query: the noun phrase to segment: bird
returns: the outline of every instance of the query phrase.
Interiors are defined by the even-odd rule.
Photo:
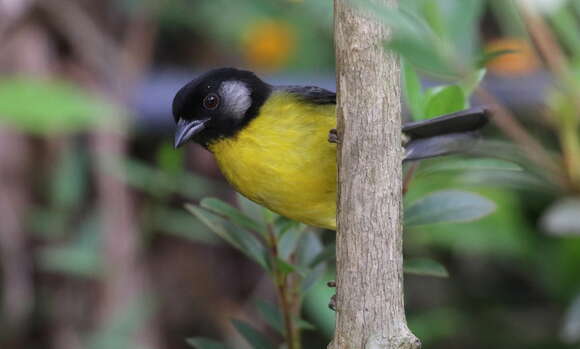
[[[223,175],[233,188],[247,198],[283,216],[315,227],[336,230],[337,173],[336,104],[336,93],[316,86],[276,86],[266,83],[253,72],[234,68],[220,68],[206,72],[183,86],[175,95],[172,105],[172,112],[176,126],[174,146],[178,148],[189,142],[194,142],[204,147],[212,153]],[[488,122],[489,112],[484,106],[469,109],[431,119],[404,124],[402,130],[405,140],[403,161],[412,161],[464,151],[474,144],[479,130]]]

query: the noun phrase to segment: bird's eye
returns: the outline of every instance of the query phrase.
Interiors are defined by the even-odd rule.
[[[217,108],[219,104],[220,100],[218,95],[214,93],[210,93],[204,98],[203,103],[204,108],[208,109],[209,110],[213,110]]]

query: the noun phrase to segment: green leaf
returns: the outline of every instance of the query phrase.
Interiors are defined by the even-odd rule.
[[[401,59],[402,63],[403,71],[403,76],[404,94],[409,108],[413,117],[413,119],[418,120],[423,113],[423,96],[421,84],[420,80],[415,70],[410,63],[408,63],[405,59]]]
[[[199,349],[227,349],[227,347],[222,343],[211,339],[200,337],[194,337],[186,340],[187,343],[193,347]]]
[[[280,216],[276,213],[272,211],[265,207],[261,207],[263,220],[266,224],[274,224],[274,223]]]
[[[177,193],[183,196],[194,199],[202,197],[211,193],[211,189],[216,184],[202,176],[197,176],[183,172],[173,175],[161,170],[159,170],[140,161],[126,159],[122,167],[111,168],[110,170],[117,176],[132,186],[137,188],[156,197],[163,197],[169,193]]]
[[[211,231],[196,218],[184,210],[173,209],[165,205],[159,205],[151,211],[152,219],[152,228],[165,233],[170,234],[193,241],[194,242],[215,245],[222,243],[218,235],[211,232]]]
[[[553,28],[558,35],[562,42],[570,52],[572,52],[575,57],[580,57],[580,39],[578,36],[579,25],[576,17],[567,7],[563,6],[558,10],[549,14],[547,16]]]
[[[466,99],[463,91],[458,85],[449,85],[447,86],[441,86],[427,90],[426,104],[424,114],[421,119],[427,119],[462,110],[466,107]]]
[[[444,278],[448,277],[449,275],[445,267],[439,263],[433,260],[424,258],[415,258],[411,259],[405,260],[404,265],[404,272],[408,274],[427,276],[439,277]]]
[[[311,261],[309,265],[310,267],[314,267],[321,263],[328,262],[326,261],[334,260],[336,257],[336,244],[333,242],[325,246],[323,250],[319,252],[317,256]]]
[[[422,166],[419,170],[415,172],[416,176],[430,175],[444,171],[510,171],[519,172],[523,171],[522,167],[512,162],[490,158],[478,158],[474,159],[457,159],[459,160],[452,159],[438,160],[437,162]]]
[[[252,231],[263,233],[266,231],[266,227],[262,224],[246,215],[242,212],[236,208],[218,199],[214,198],[205,198],[200,202],[200,206],[206,209],[219,215],[229,219],[233,223],[238,225],[243,228],[248,229]]]
[[[440,37],[446,37],[447,27],[441,9],[437,1],[430,0],[428,1],[423,1],[422,4],[421,11],[424,17],[427,21],[429,25],[436,34]]]
[[[281,236],[291,229],[297,229],[301,224],[298,222],[282,216],[278,216],[274,222],[274,225],[276,236]]]
[[[277,306],[269,302],[262,300],[257,300],[256,305],[258,310],[269,325],[279,333],[282,334],[284,333],[284,329],[283,318],[281,313]]]
[[[450,40],[453,42],[455,55],[464,56],[471,60],[471,54],[479,44],[478,40],[480,31],[479,24],[479,20],[485,7],[482,0],[454,0],[451,6],[452,10],[448,18],[446,18]]]
[[[280,258],[285,259],[283,260],[288,260],[291,255],[295,250],[302,235],[303,231],[295,228],[291,228],[284,233],[278,242],[278,249]]]
[[[393,39],[386,43],[385,47],[396,52],[418,68],[430,73],[445,76],[452,76],[456,75],[447,62],[442,56],[434,45],[425,39],[419,39],[395,36]]]
[[[101,257],[97,251],[79,247],[71,246],[65,246],[61,247],[49,247],[42,250],[39,256],[39,263],[42,269],[48,271],[71,275],[79,277],[96,277],[101,271],[102,264]]]
[[[304,276],[304,271],[302,270],[298,267],[276,256],[275,260],[276,266],[279,271],[286,275],[287,274],[294,272],[296,272],[302,276]]]
[[[312,324],[306,320],[299,318],[294,319],[294,320],[298,328],[304,330],[316,330],[316,327]]]
[[[84,154],[77,148],[71,147],[64,150],[63,154],[58,161],[52,173],[51,187],[51,196],[53,207],[60,209],[75,209],[77,205],[82,199],[86,189],[87,174],[85,171],[86,163]]]
[[[474,193],[456,190],[446,190],[432,193],[409,205],[405,210],[405,226],[409,227],[440,223],[459,222],[467,222],[476,220],[491,214],[495,209],[495,204],[489,200],[479,195]]]
[[[241,335],[246,339],[253,349],[273,349],[275,348],[266,337],[259,332],[247,323],[233,318],[232,323]]]
[[[115,120],[110,117],[120,112],[108,104],[84,92],[82,87],[62,81],[50,81],[19,78],[15,79],[0,79],[0,123],[7,123],[24,131],[38,133],[59,133],[76,132],[89,129],[100,123]]]
[[[480,84],[485,76],[487,71],[484,67],[473,72],[464,78],[459,83],[464,92],[464,96],[466,96],[467,101],[471,95]]]
[[[241,228],[235,226],[223,218],[201,208],[187,204],[186,209],[195,216],[211,230],[231,245],[239,250],[255,261],[266,270],[270,270],[267,260],[267,253],[265,248],[261,242],[250,232]]]
[[[243,213],[255,221],[263,222],[263,217],[262,206],[261,206],[238,193],[237,198],[238,205]]]
[[[308,292],[312,286],[316,284],[324,274],[326,270],[326,264],[322,263],[311,269],[306,275],[302,281],[300,288],[301,292],[304,293]]]
[[[156,156],[159,167],[163,172],[174,175],[178,175],[184,171],[184,163],[185,161],[184,152],[176,151],[172,145],[167,143],[163,143],[157,152]]]

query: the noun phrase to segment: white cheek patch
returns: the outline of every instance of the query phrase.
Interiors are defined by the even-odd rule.
[[[251,98],[250,96],[251,92],[244,82],[238,81],[232,81],[224,81],[220,87],[219,92],[222,97],[225,109],[238,118],[242,118],[251,105]]]

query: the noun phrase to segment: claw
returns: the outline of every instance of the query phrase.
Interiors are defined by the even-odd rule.
[[[340,142],[337,131],[336,129],[331,129],[329,132],[328,137],[328,141],[331,143],[340,143]]]
[[[336,294],[332,296],[328,305],[328,307],[332,310],[336,312],[337,307],[337,303]],[[327,284],[328,287],[334,288],[336,287],[336,283],[333,279],[332,281],[328,281]]]
[[[328,305],[329,309],[336,312],[337,306],[336,294],[332,296]]]

